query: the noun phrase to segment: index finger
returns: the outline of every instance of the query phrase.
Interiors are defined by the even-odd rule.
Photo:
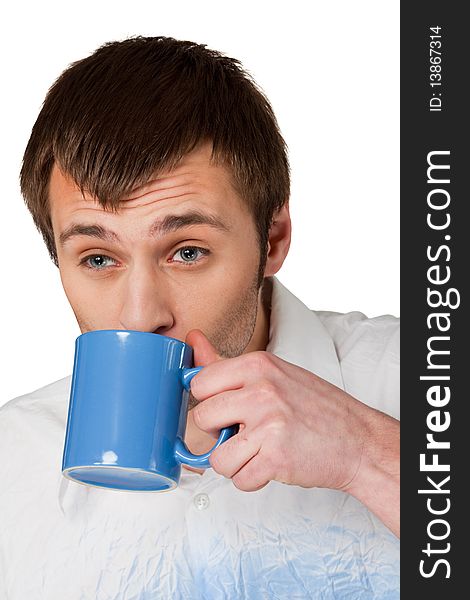
[[[225,391],[239,389],[252,383],[260,378],[260,374],[263,370],[262,365],[263,361],[261,357],[262,352],[252,352],[237,357],[219,360],[204,367],[194,378],[191,383],[191,393],[199,400],[204,400],[210,397]]]

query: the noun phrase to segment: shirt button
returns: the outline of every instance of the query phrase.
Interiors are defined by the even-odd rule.
[[[210,501],[209,496],[205,493],[199,493],[194,497],[193,501],[196,508],[201,511],[206,509],[210,506]]]

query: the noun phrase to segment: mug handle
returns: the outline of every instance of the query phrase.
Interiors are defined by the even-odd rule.
[[[178,437],[175,444],[175,458],[179,463],[198,468],[210,468],[209,458],[213,451],[217,448],[224,442],[238,432],[238,425],[234,425],[221,430],[219,437],[212,449],[206,453],[201,455],[196,455],[190,452],[183,440]],[[195,367],[191,368],[183,368],[182,373],[182,381],[184,388],[188,391],[190,391],[190,384],[193,377],[204,367]]]

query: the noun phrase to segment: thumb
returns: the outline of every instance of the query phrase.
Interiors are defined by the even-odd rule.
[[[194,366],[205,366],[220,359],[221,358],[212,344],[202,331],[197,329],[193,329],[187,333],[185,342],[193,348],[194,354]]]

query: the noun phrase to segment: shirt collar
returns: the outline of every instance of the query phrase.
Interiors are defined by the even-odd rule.
[[[269,340],[266,350],[283,359],[312,372],[340,388],[344,389],[340,366],[334,344],[331,337],[316,314],[309,309],[296,297],[283,286],[276,278],[272,278],[272,291],[269,336]]]

